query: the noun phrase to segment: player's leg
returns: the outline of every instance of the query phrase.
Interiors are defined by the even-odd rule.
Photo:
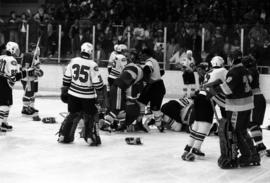
[[[94,99],[90,99],[82,102],[83,106],[83,111],[82,109],[83,114],[84,124],[84,140],[91,146],[99,146],[101,143],[101,139],[99,133],[99,127],[97,109],[95,105],[95,101]]]
[[[263,142],[262,130],[260,126],[263,124],[264,117],[265,113],[266,105],[266,101],[263,95],[261,94],[259,95],[254,95],[254,108],[252,112],[252,118],[251,122],[249,126],[250,133],[255,145],[258,152],[262,157],[266,152],[266,147]]]
[[[150,99],[150,109],[152,110],[155,122],[155,124],[161,133],[162,132],[164,131],[164,126],[162,123],[162,115],[163,115],[161,111],[160,111],[163,99],[166,92],[165,86],[163,80],[161,80],[152,84],[151,91],[150,89],[151,94]]]
[[[234,112],[231,118],[231,120],[234,125],[234,123],[236,124],[235,129],[238,145],[241,155],[238,161],[240,166],[246,166],[255,165],[259,165],[260,163],[260,158],[252,141],[252,140],[247,131],[250,120],[251,110],[247,110],[249,111]]]
[[[68,95],[68,110],[69,114],[68,115],[62,123],[59,131],[59,135],[58,142],[63,143],[70,143],[74,141],[74,137],[77,126],[80,119],[79,117],[82,107],[81,103],[81,99],[70,95]]]
[[[32,98],[32,96],[35,94],[31,91],[32,87],[28,88],[30,89],[26,88],[27,86],[27,81],[23,81],[23,79],[21,82],[23,86],[24,92],[23,98],[22,99],[23,103],[23,107],[21,113],[25,115],[30,115],[34,114],[34,112],[30,106]]]
[[[9,115],[10,106],[0,106],[0,121],[1,125],[0,128],[5,131],[10,131],[14,128],[12,126],[8,124],[7,119]]]

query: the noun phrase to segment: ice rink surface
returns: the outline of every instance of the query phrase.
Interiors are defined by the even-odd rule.
[[[260,167],[253,167],[230,170],[223,170],[218,167],[216,162],[219,156],[219,145],[217,136],[211,136],[206,139],[202,147],[202,151],[206,153],[205,159],[192,162],[186,162],[181,160],[181,155],[184,147],[188,139],[188,134],[172,132],[160,133],[154,130],[147,134],[146,133],[112,134],[101,132],[102,146],[98,147],[90,147],[80,138],[77,131],[76,134],[75,143],[66,145],[58,144],[56,134],[63,119],[58,113],[66,111],[66,105],[62,103],[59,99],[37,99],[36,106],[40,111],[40,117],[56,117],[58,124],[44,124],[41,122],[33,122],[30,118],[22,117],[21,112],[22,104],[21,99],[23,92],[15,89],[14,94],[14,104],[12,107],[9,119],[9,123],[15,127],[13,131],[8,133],[4,136],[0,136],[0,183],[87,183],[187,183],[191,182],[210,183],[265,183],[270,182],[270,158],[264,157]],[[124,137],[142,137],[143,145],[139,146],[125,144]],[[270,131],[264,130],[264,142],[270,148]],[[270,113],[268,104],[264,125],[265,126],[270,124]]]

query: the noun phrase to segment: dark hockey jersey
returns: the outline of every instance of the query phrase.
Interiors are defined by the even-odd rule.
[[[225,104],[226,102],[225,109],[229,111],[244,111],[249,110],[254,108],[252,91],[250,85],[252,79],[251,76],[246,68],[240,63],[241,64],[234,65],[228,72],[226,76],[226,81],[220,85],[223,92],[225,93],[226,97]]]
[[[143,78],[143,72],[142,68],[138,65],[133,63],[130,63],[125,66],[125,67],[118,78],[115,80],[114,85],[115,85],[124,90],[128,90],[126,92],[127,98],[131,98],[131,99],[139,97],[138,96],[138,95],[140,92],[141,85],[140,84]]]
[[[254,95],[258,95],[261,94],[260,88],[259,77],[259,72],[257,68],[255,67],[251,67],[253,68],[248,68],[248,70],[250,74],[252,77],[252,81],[250,85],[253,93]]]

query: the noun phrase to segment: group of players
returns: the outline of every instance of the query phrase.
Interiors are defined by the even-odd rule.
[[[179,99],[169,101],[162,105],[166,90],[162,78],[164,71],[160,67],[158,61],[154,58],[152,50],[147,48],[142,50],[144,62],[140,63],[133,52],[128,52],[126,45],[121,44],[115,46],[115,50],[111,55],[108,66],[108,89],[105,85],[97,64],[92,58],[93,47],[91,43],[86,42],[81,45],[81,55],[72,59],[66,68],[64,75],[61,96],[62,101],[68,104],[68,114],[59,130],[58,143],[70,143],[74,141],[74,136],[78,123],[82,118],[84,123],[81,135],[90,146],[100,146],[101,140],[98,129],[109,131],[141,131],[150,132],[149,126],[154,125],[161,133],[166,129],[181,131],[185,127],[189,127],[190,137],[181,159],[192,162],[196,157],[206,156],[201,150],[201,145],[213,126],[213,115],[218,121],[218,133],[220,140],[221,155],[217,164],[222,168],[233,168],[245,166],[260,165],[260,154],[267,152],[262,140],[262,130],[260,126],[263,122],[266,105],[265,99],[259,88],[259,75],[256,65],[256,60],[250,56],[242,57],[242,52],[235,52],[232,56],[232,64],[228,70],[224,66],[224,60],[218,56],[212,57],[210,69],[207,63],[201,63],[196,67],[201,79],[200,89],[188,96],[183,96]],[[7,123],[10,107],[13,103],[12,96],[12,88],[16,81],[21,80],[25,91],[23,99],[24,104],[22,114],[32,115],[38,112],[34,107],[34,95],[37,90],[37,77],[41,77],[43,73],[39,66],[38,47],[36,46],[32,53],[23,54],[20,65],[16,59],[19,55],[19,47],[17,43],[8,42],[6,46],[6,54],[0,56],[0,113],[1,133],[11,130],[12,126]],[[220,107],[222,119],[219,119],[216,113],[216,105]],[[40,120],[39,116],[34,116],[33,120]]]
[[[0,56],[0,106],[0,133],[3,134],[9,131],[13,128],[7,121],[9,114],[10,108],[13,104],[12,89],[16,81],[22,80],[21,81],[24,90],[22,114],[28,116],[33,117],[33,121],[41,121],[40,117],[38,115],[38,110],[34,106],[35,98],[35,94],[38,89],[38,77],[43,76],[43,72],[40,68],[39,55],[39,49],[38,45],[31,45],[30,52],[20,55],[20,50],[18,44],[14,42],[7,42],[6,47],[5,54]]]

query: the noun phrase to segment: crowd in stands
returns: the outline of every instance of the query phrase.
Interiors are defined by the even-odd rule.
[[[62,57],[71,57],[79,54],[79,48],[82,42],[88,41],[92,43],[92,25],[96,26],[96,60],[106,60],[113,49],[113,45],[117,43],[127,43],[128,31],[131,35],[130,47],[136,49],[138,53],[145,47],[149,47],[154,49],[159,60],[163,61],[163,51],[164,27],[167,27],[167,68],[172,68],[174,64],[170,64],[170,58],[177,53],[179,55],[186,50],[192,50],[196,63],[206,60],[214,55],[221,55],[225,60],[230,53],[235,50],[240,49],[240,36],[241,28],[244,28],[244,50],[245,54],[252,54],[257,60],[259,65],[270,66],[270,41],[269,37],[270,29],[269,23],[270,1],[266,0],[259,1],[251,0],[196,0],[192,1],[184,0],[161,0],[157,1],[151,0],[131,0],[127,1],[123,0],[68,0],[55,3],[47,3],[43,5],[35,12],[28,10],[19,15],[12,11],[9,18],[5,19],[0,19],[0,44],[2,47],[7,40],[19,42],[22,51],[25,51],[26,24],[30,26],[30,35],[29,42],[36,42],[39,35],[42,35],[41,46],[41,55],[45,57],[51,57],[55,55],[57,51],[58,37],[58,25],[62,24],[62,40],[61,53]],[[201,52],[202,40],[202,28],[205,27],[205,47],[204,52]]]

